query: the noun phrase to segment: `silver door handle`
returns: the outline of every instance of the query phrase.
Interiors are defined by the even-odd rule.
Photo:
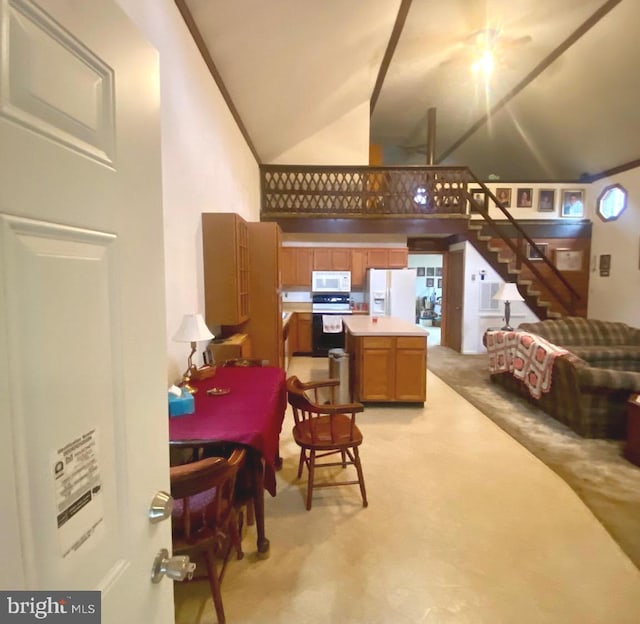
[[[151,579],[153,583],[159,583],[165,575],[169,578],[176,581],[191,580],[196,567],[196,563],[191,563],[189,557],[185,555],[169,557],[167,549],[161,549],[156,556],[153,563]]]
[[[149,519],[151,523],[157,523],[170,517],[173,509],[174,501],[171,495],[163,491],[158,491],[153,498],[148,513]]]

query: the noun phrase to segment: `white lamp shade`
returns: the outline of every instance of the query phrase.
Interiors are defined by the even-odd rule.
[[[173,340],[179,342],[195,342],[213,339],[214,335],[208,329],[201,314],[185,314],[179,328],[173,337]]]
[[[508,283],[504,282],[500,287],[494,296],[493,295],[493,300],[502,301],[524,301],[523,297],[520,294],[515,283]]]

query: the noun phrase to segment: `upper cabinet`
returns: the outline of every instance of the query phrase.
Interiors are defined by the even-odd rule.
[[[281,247],[281,280],[283,288],[292,287],[311,287],[311,272],[313,269],[313,248],[309,247]]]
[[[202,220],[205,299],[205,317],[208,326],[225,325],[237,325],[249,319],[249,256],[247,223],[236,213],[202,213]]]
[[[408,264],[408,248],[393,248],[388,250],[388,268],[406,268]]]
[[[358,290],[364,286],[366,272],[366,268],[406,268],[408,261],[408,251],[407,247],[395,248],[305,247],[282,247],[282,288],[311,286],[311,270],[318,270],[350,271],[352,288]]]
[[[352,269],[351,248],[340,248],[320,247],[313,250],[313,270],[322,270],[351,271]]]

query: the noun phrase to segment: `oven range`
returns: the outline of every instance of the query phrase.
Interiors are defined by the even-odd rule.
[[[329,350],[335,348],[344,348],[344,331],[339,317],[346,314],[351,314],[350,299],[350,293],[317,293],[312,295],[312,356],[327,356]]]

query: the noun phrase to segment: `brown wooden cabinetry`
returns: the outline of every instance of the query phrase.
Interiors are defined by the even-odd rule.
[[[377,249],[369,249],[367,252],[367,268],[388,268],[389,257],[388,256],[388,249],[382,248]]]
[[[408,248],[379,248],[377,249],[369,249],[367,256],[367,268],[406,268],[408,263]]]
[[[351,271],[352,264],[351,249],[342,247],[338,248],[324,247],[318,247],[313,249],[313,270],[324,270],[347,271]]]
[[[248,222],[250,270],[249,275],[250,292],[249,319],[242,325],[242,331],[248,334],[251,340],[253,358],[266,360],[273,366],[284,367],[284,350],[282,330],[282,305],[280,291],[280,272],[281,229],[276,223],[264,222]]]
[[[209,327],[220,325],[237,325],[249,319],[249,263],[247,223],[236,213],[202,213],[205,299],[205,319]]]
[[[311,287],[311,273],[313,265],[313,248],[309,247],[281,247],[281,279],[283,288],[294,287]]]
[[[408,251],[407,247],[391,248],[368,248],[330,247],[282,247],[282,288],[303,287],[311,287],[311,271],[316,270],[323,270],[350,271],[352,287],[359,290],[365,286],[366,268],[405,268],[408,263]]]
[[[359,289],[365,286],[365,280],[367,264],[367,250],[355,248],[351,250],[351,278],[352,288]]]
[[[408,248],[392,248],[388,250],[388,268],[406,268],[408,264]]]
[[[347,333],[347,351],[352,354],[351,369],[351,387],[355,400],[366,402],[424,402],[426,398],[426,337],[414,336],[357,336]]]
[[[394,398],[398,401],[424,401],[426,397],[426,361],[427,355],[425,338],[417,337],[397,337],[395,345],[395,383]]]
[[[291,348],[292,353],[307,354],[312,353],[312,313],[297,312],[291,322],[295,322],[295,330],[293,335],[290,330],[290,340],[293,340],[293,345]]]

